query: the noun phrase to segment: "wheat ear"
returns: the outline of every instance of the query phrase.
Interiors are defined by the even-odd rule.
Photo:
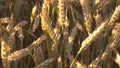
[[[94,68],[99,66],[100,62],[102,62],[106,60],[110,55],[111,57],[111,53],[120,45],[118,45],[120,42],[120,37],[119,39],[120,35],[120,24],[117,24],[114,28],[112,32],[112,36],[111,40],[107,46],[105,50],[101,56],[102,57],[97,57],[94,62],[93,60],[92,62],[89,66],[90,68]]]
[[[44,2],[42,8],[42,12],[40,16],[41,16],[41,25],[42,23],[41,27],[42,25],[42,30],[47,32],[51,38],[55,43],[56,39],[55,37],[56,37],[51,25],[49,21],[49,19],[48,14],[49,16],[48,12],[48,8],[50,5],[49,6],[49,1],[48,0],[44,0]]]
[[[86,29],[87,30],[89,35],[92,33],[92,28],[93,20],[91,12],[90,8],[91,10],[90,1],[91,0],[80,0],[80,3],[82,7],[83,11],[84,18]]]
[[[116,20],[119,18],[120,14],[120,6],[118,6],[112,16],[109,22],[110,23],[106,23],[106,22],[101,24],[95,31],[91,34],[82,42],[82,46],[81,47],[77,53],[77,54],[75,58],[71,64],[71,67],[72,65],[75,61],[75,60],[81,52],[87,49],[93,41],[97,39],[102,33],[104,31],[109,31],[114,25]]]
[[[8,56],[8,60],[10,61],[14,61],[18,60],[27,55],[31,53],[34,48],[38,46],[38,44],[42,43],[42,41],[43,41],[47,38],[45,37],[47,36],[43,35],[35,41],[28,47],[24,49],[19,50],[12,53]]]

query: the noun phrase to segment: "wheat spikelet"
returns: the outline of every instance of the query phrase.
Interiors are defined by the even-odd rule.
[[[118,51],[115,51],[116,57],[114,61],[119,65],[120,68],[120,55]]]
[[[84,18],[86,29],[86,31],[87,29],[89,36],[91,32],[92,34],[93,29],[92,31],[92,24],[93,20],[92,17],[91,12],[90,8],[91,10],[90,4],[90,0],[80,0],[80,3],[82,7],[83,11]]]
[[[38,8],[39,10],[38,5],[36,5],[32,8],[31,17],[30,15],[31,24],[33,22],[38,13]]]
[[[56,25],[54,29],[54,32],[56,36],[56,38],[58,41],[61,35],[60,30],[60,28],[61,28],[59,24],[57,22]]]
[[[0,18],[0,24],[4,23],[8,23],[10,20],[10,18],[8,17],[3,17],[5,18]]]
[[[73,21],[75,21],[75,25],[77,25],[77,27],[82,33],[83,29],[83,28],[81,24],[79,24],[79,21],[75,20]]]
[[[22,41],[24,37],[23,30],[21,27],[18,31],[18,36],[21,40]]]
[[[24,26],[29,22],[23,21],[19,22],[14,28],[14,31],[16,31],[20,29],[20,28]]]
[[[52,63],[55,59],[53,58],[49,58],[51,59],[48,59],[42,63],[35,67],[33,68],[45,68],[48,64]]]
[[[60,55],[57,60],[58,61],[58,65],[57,68],[62,68],[63,66],[63,64],[62,61],[63,63],[62,59],[61,55]]]
[[[103,19],[102,18],[100,14],[98,12],[95,16],[96,26],[99,27]]]
[[[10,61],[14,61],[18,60],[27,55],[31,53],[34,48],[38,46],[38,44],[42,43],[42,41],[43,41],[47,38],[45,37],[47,36],[43,35],[35,41],[28,47],[24,49],[19,50],[12,53],[8,56],[8,60]]]
[[[94,0],[95,2],[94,1],[95,5],[96,5],[100,3],[102,1],[100,0]]]
[[[14,23],[13,20],[9,20],[9,21],[6,28],[8,32],[12,33],[11,32],[13,31],[13,26],[14,28],[13,23]]]

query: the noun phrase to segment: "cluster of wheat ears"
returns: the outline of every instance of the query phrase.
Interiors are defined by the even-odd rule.
[[[0,0],[0,43],[1,51],[0,56],[1,54],[0,60],[1,60],[0,64],[0,68],[116,68],[120,67],[120,30],[120,0]]]

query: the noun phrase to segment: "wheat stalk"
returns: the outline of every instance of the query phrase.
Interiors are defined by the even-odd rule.
[[[20,20],[20,11],[22,8],[22,0],[17,0],[19,1],[11,1],[11,7],[12,11],[11,9],[13,17],[12,19],[13,19],[15,23],[18,23]]]
[[[65,47],[65,52],[70,62],[71,63],[74,58],[73,57],[71,54],[73,42],[77,33],[77,29],[78,31],[77,26],[76,24],[75,26],[72,30],[72,32],[68,38],[68,43]]]
[[[18,36],[20,39],[22,49],[23,47],[23,41],[24,39],[23,28],[20,28],[18,31]]]

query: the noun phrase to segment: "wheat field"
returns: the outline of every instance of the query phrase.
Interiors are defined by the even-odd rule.
[[[120,0],[0,0],[0,54],[0,68],[120,68]]]

